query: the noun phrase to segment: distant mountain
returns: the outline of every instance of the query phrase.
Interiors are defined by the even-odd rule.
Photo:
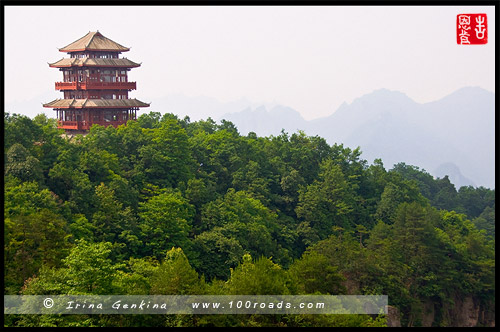
[[[464,177],[461,173],[459,169],[455,164],[451,163],[445,163],[436,168],[433,173],[438,177],[443,178],[447,175],[450,181],[454,184],[460,184],[460,186],[471,186],[475,187],[476,186],[471,180]]]
[[[402,162],[421,167],[437,178],[447,175],[457,188],[473,184],[490,188],[495,188],[495,121],[494,93],[475,87],[467,87],[459,90],[437,101],[423,104],[417,103],[402,93],[385,89],[377,90],[354,100],[351,104],[344,103],[330,116],[306,122],[294,109],[282,106],[275,106],[269,110],[265,107],[247,108],[239,112],[228,113],[220,117],[232,121],[244,135],[251,131],[261,136],[278,135],[284,128],[289,134],[301,129],[308,135],[318,135],[326,139],[329,144],[341,143],[352,148],[361,147],[362,157],[370,162],[380,157],[388,169],[398,162]]]
[[[260,106],[254,109],[249,107],[240,112],[231,113],[223,115],[221,118],[232,122],[236,125],[241,135],[246,135],[250,132],[254,132],[261,136],[279,135],[281,133],[282,129],[289,133],[293,133],[299,130],[304,130],[308,125],[307,121],[303,119],[299,113],[291,108],[279,105],[273,107],[268,111],[265,106]]]
[[[213,98],[202,96],[188,96],[181,94],[174,94],[160,98],[156,98],[152,101],[150,109],[146,111],[154,111],[164,113],[171,113],[175,114],[181,119],[188,115],[191,121],[206,120],[209,116],[214,120],[218,120],[225,114],[237,112],[250,108],[254,108],[259,106],[272,107],[276,104],[268,103],[256,103],[243,98],[242,99],[225,103]]]
[[[243,136],[253,131],[260,136],[279,135],[283,129],[290,134],[302,130],[308,135],[318,135],[326,139],[329,144],[341,143],[352,148],[361,147],[362,157],[371,163],[375,158],[381,158],[386,168],[390,168],[399,161],[422,168],[437,178],[447,174],[456,187],[473,184],[490,188],[495,188],[495,94],[477,87],[465,87],[435,102],[419,104],[400,92],[381,89],[357,98],[350,104],[344,103],[331,115],[323,118],[307,121],[294,109],[273,103],[258,103],[243,99],[226,103],[207,97],[192,97],[178,94],[152,100],[151,107],[142,111],[146,112],[153,111],[176,114],[180,119],[187,115],[193,122],[210,117],[216,121],[225,119],[234,123]],[[54,91],[28,101],[5,104],[5,112],[26,114],[31,117],[43,112],[53,117],[53,111],[42,107],[42,102],[47,102],[60,97]]]

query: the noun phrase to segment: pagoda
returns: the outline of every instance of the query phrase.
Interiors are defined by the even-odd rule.
[[[130,120],[136,120],[138,110],[142,107],[148,107],[150,105],[136,99],[129,99],[128,92],[136,89],[136,82],[128,82],[127,72],[141,65],[125,58],[119,58],[120,52],[128,52],[130,48],[125,47],[107,38],[98,32],[90,32],[81,38],[58,50],[69,54],[69,58],[64,58],[54,63],[49,63],[49,67],[58,68],[63,74],[63,82],[55,82],[55,89],[63,92],[65,97],[45,104],[42,106],[55,109],[58,122],[58,128],[62,128],[68,133],[83,133],[88,131],[93,124],[98,124],[106,127],[110,125],[116,127]]]

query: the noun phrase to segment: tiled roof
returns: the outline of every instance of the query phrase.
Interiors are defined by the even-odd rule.
[[[151,105],[135,99],[57,99],[53,101],[45,104],[42,106],[49,108],[120,108],[143,107],[148,107]]]
[[[84,67],[88,66],[107,67],[124,67],[129,68],[134,67],[138,67],[141,65],[130,60],[123,58],[87,58],[64,58],[56,62],[48,65],[51,67],[71,67],[75,66]]]
[[[81,38],[74,42],[64,47],[59,49],[62,52],[71,52],[88,50],[93,51],[113,51],[122,52],[129,51],[129,48],[123,46],[105,37],[98,31],[96,32],[90,32]]]

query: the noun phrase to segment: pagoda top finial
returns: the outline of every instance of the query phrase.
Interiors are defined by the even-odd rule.
[[[121,52],[125,52],[130,50],[130,48],[121,45],[104,36],[97,30],[96,32],[90,32],[81,38],[70,44],[64,47],[59,49],[59,51],[64,52],[93,51],[102,51]]]

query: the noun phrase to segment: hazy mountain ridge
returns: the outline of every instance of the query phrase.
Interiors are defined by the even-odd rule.
[[[301,128],[308,135],[318,135],[326,139],[329,144],[340,143],[353,148],[360,146],[363,153],[362,157],[371,162],[376,158],[381,158],[388,169],[396,163],[403,162],[423,168],[436,177],[443,177],[445,169],[457,188],[464,185],[495,187],[495,158],[494,93],[475,87],[465,87],[435,102],[419,104],[400,92],[381,89],[356,99],[350,104],[344,103],[330,116],[309,121],[304,120],[296,110],[282,106],[276,106],[268,110],[263,106],[253,109],[247,108],[239,112],[228,113],[220,117],[233,122],[243,136],[252,131],[261,136],[278,135],[283,129],[290,134]]]
[[[302,130],[308,135],[318,135],[326,139],[329,144],[341,143],[352,148],[361,147],[362,157],[371,163],[376,158],[381,158],[387,170],[400,161],[423,168],[435,177],[442,177],[445,169],[457,188],[463,185],[484,186],[490,188],[495,188],[495,97],[493,93],[477,87],[464,87],[434,102],[419,104],[401,92],[381,89],[357,98],[350,104],[344,103],[330,116],[307,121],[294,109],[274,103],[256,103],[243,98],[236,101],[225,103],[209,97],[192,97],[179,94],[152,99],[151,107],[141,111],[146,112],[152,111],[176,114],[180,119],[188,115],[192,122],[210,117],[217,121],[225,119],[234,123],[243,136],[253,131],[260,136],[279,135],[283,129],[290,134]],[[54,99],[51,92],[31,100],[5,104],[6,112],[25,114],[32,117],[42,112],[50,116],[55,116],[53,110],[43,108],[41,104]]]

